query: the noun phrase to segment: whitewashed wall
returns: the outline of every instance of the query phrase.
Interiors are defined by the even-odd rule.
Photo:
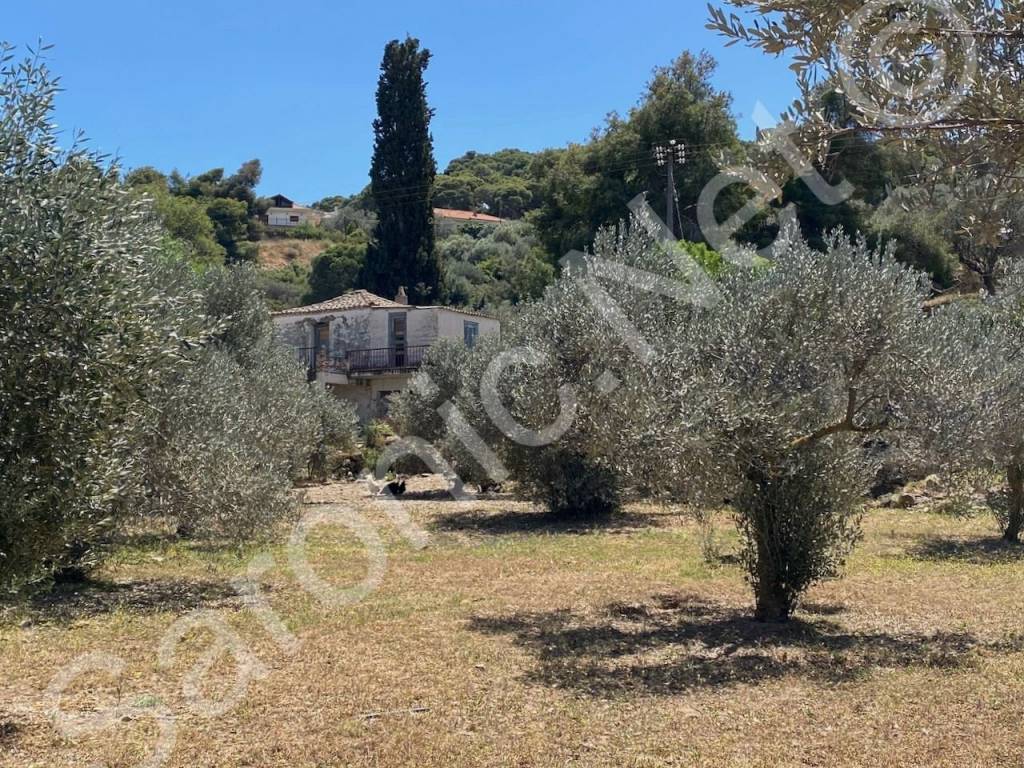
[[[499,323],[495,319],[469,315],[442,308],[433,307],[421,308],[410,307],[406,310],[390,308],[368,308],[312,314],[274,316],[274,320],[279,337],[283,343],[294,348],[310,347],[313,343],[313,326],[329,318],[331,330],[331,356],[340,356],[347,350],[385,348],[389,346],[389,315],[405,311],[407,318],[407,346],[431,345],[439,338],[464,339],[464,321],[477,322],[481,336],[499,331]]]
[[[464,339],[464,326],[467,321],[477,323],[480,337],[498,332],[500,328],[499,320],[454,311],[449,309],[437,308],[438,328],[438,336],[442,338],[449,338],[459,340]]]

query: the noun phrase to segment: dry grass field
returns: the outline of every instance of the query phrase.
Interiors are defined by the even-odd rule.
[[[389,555],[380,586],[356,605],[328,609],[297,583],[282,544],[268,549],[275,563],[258,578],[270,604],[296,639],[293,647],[278,643],[231,585],[255,554],[150,538],[129,542],[90,584],[4,610],[0,629],[0,766],[133,766],[143,764],[161,738],[153,712],[169,711],[175,729],[166,766],[382,767],[515,766],[871,766],[1020,766],[1024,761],[1024,558],[994,543],[990,520],[958,521],[921,511],[872,510],[865,519],[865,537],[842,579],[814,588],[791,626],[767,626],[749,622],[750,598],[738,567],[728,555],[736,542],[727,518],[720,521],[721,564],[702,560],[696,525],[671,510],[636,506],[610,527],[550,526],[527,505],[506,499],[455,502],[426,491],[422,480],[404,506],[431,538],[427,548],[414,549],[360,485],[334,485],[310,490],[308,501],[329,512],[339,501],[358,508],[379,530]],[[230,653],[221,654],[193,690],[187,684],[213,637],[206,629],[185,633],[170,663],[159,664],[160,643],[175,620],[198,608],[225,621],[261,668],[231,707],[217,717],[196,710],[195,695],[221,702],[235,682],[239,666]],[[61,669],[88,651],[114,654],[125,662],[121,677],[92,671],[71,682],[60,704],[65,713],[97,713],[122,705],[106,729],[73,737],[56,729],[46,688]],[[309,534],[310,561],[323,580],[345,587],[366,574],[364,547],[346,528],[324,526]]]
[[[261,269],[276,269],[290,266],[295,263],[309,268],[313,259],[329,246],[331,242],[324,240],[308,240],[292,238],[275,238],[259,241],[258,262]]]

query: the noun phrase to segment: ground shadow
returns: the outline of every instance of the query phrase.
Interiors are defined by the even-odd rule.
[[[625,532],[644,528],[661,527],[667,524],[667,520],[677,516],[671,513],[636,513],[621,511],[613,514],[587,518],[566,519],[541,511],[504,510],[496,513],[477,510],[461,510],[443,514],[432,521],[431,527],[438,531],[500,535],[542,533],[554,533],[563,534],[601,532]]]
[[[471,618],[471,629],[485,634],[510,636],[515,644],[535,654],[538,664],[526,676],[529,682],[605,697],[642,694],[674,694],[687,691],[769,681],[793,674],[834,683],[857,679],[876,669],[931,667],[953,668],[974,664],[979,653],[1024,650],[1024,638],[996,644],[982,642],[969,633],[899,634],[852,632],[827,619],[795,619],[781,626],[751,621],[748,611],[725,607],[692,596],[659,596],[643,604],[610,604],[592,615],[563,610]],[[822,606],[818,613],[835,610],[830,606]]]
[[[7,746],[11,746],[18,739],[20,732],[20,726],[12,720],[6,719],[4,713],[0,710],[0,747]]]
[[[163,612],[184,613],[200,608],[217,608],[240,602],[241,598],[230,583],[221,581],[197,581],[178,579],[161,579],[124,582],[91,580],[75,583],[57,584],[47,591],[37,593],[9,607],[16,608],[21,619],[42,622],[66,622],[108,614],[118,610],[138,614],[147,614]]]
[[[929,561],[952,561],[980,565],[1018,562],[1024,559],[1024,545],[1010,543],[998,538],[968,539],[968,540],[937,537],[926,537],[908,550],[908,554],[915,559]]]
[[[400,501],[449,501],[454,502],[460,500],[453,496],[452,490],[442,488],[441,489],[407,490],[397,497]],[[482,493],[472,494],[473,500],[495,500],[508,499],[512,498],[510,494]]]
[[[809,614],[820,616],[836,616],[847,611],[847,607],[838,603],[822,603],[811,601],[805,601],[800,603],[800,613]]]
[[[113,536],[106,542],[106,546],[112,549],[128,548],[146,551],[161,552],[175,547],[204,555],[241,555],[246,549],[237,542],[227,538],[219,538],[207,536],[190,536],[171,530],[156,530],[122,532]]]

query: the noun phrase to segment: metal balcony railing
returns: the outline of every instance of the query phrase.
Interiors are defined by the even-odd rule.
[[[429,345],[419,345],[417,346],[393,347],[373,349],[350,350],[346,352],[343,359],[349,372],[360,372],[384,370],[404,370],[417,368],[421,365]]]
[[[421,364],[429,345],[349,350],[338,356],[328,356],[323,350],[319,353],[313,347],[299,348],[297,352],[299,360],[314,377],[317,371],[345,374],[352,373],[396,370],[401,371],[417,369]]]

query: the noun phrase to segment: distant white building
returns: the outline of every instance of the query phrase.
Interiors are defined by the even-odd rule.
[[[283,195],[278,194],[271,197],[272,205],[267,210],[263,218],[264,223],[272,227],[293,227],[308,223],[316,225],[320,224],[323,218],[323,213],[315,209],[301,206]]]
[[[497,319],[472,311],[440,306],[409,306],[402,290],[394,301],[363,290],[357,290],[327,301],[274,313],[273,317],[279,339],[291,348],[308,369],[310,378],[321,383],[337,395],[353,402],[362,420],[366,421],[386,414],[388,396],[406,389],[412,376],[420,366],[428,348],[440,339],[453,339],[472,347],[480,336],[500,333],[500,324]]]
[[[503,223],[504,219],[485,213],[480,212],[441,208],[433,208],[435,226],[438,236],[445,236],[456,231],[463,226],[469,224],[497,225]]]

